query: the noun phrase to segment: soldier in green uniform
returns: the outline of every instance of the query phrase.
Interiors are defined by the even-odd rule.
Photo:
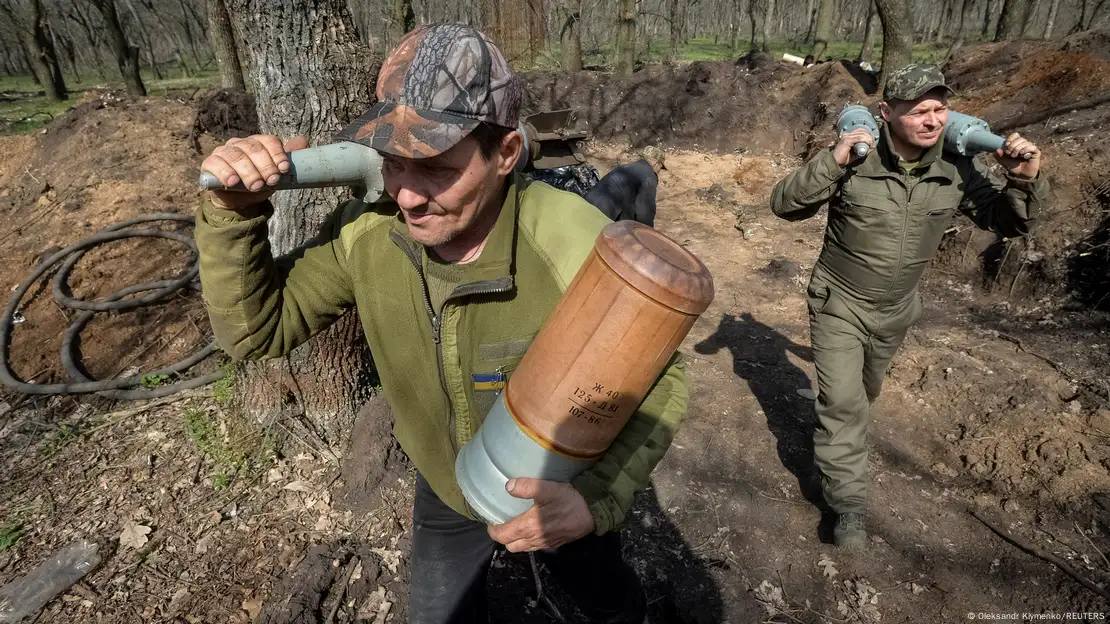
[[[943,151],[942,136],[948,115],[947,100],[951,92],[937,66],[913,64],[894,72],[887,82],[879,109],[883,122],[877,146],[867,129],[853,131],[775,186],[770,204],[775,215],[791,221],[812,217],[827,203],[830,213],[822,250],[812,273],[807,295],[818,387],[816,406],[815,459],[826,501],[838,517],[833,531],[837,547],[854,550],[866,547],[867,448],[866,437],[871,405],[878,396],[891,358],[923,311],[917,283],[958,210],[980,227],[1010,238],[1027,234],[1048,196],[1048,185],[1040,171],[1043,159],[1038,148],[1015,133],[994,156],[1006,170],[1005,185],[992,182],[982,162]],[[856,158],[851,147],[861,141],[873,148],[864,158]]]

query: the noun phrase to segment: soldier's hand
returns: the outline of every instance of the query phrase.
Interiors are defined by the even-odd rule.
[[[833,150],[833,155],[836,162],[843,168],[853,161],[862,160],[863,157],[857,156],[853,150],[854,146],[858,143],[866,143],[870,149],[874,149],[875,145],[874,139],[869,130],[862,128],[858,128],[841,136]]]
[[[571,484],[527,478],[515,478],[506,483],[506,490],[514,497],[533,500],[535,504],[532,508],[507,523],[488,527],[488,532],[495,541],[505,545],[510,552],[524,552],[555,548],[585,536],[595,530],[595,523],[584,498]]]
[[[287,152],[307,147],[307,140],[302,136],[295,137],[283,145],[277,136],[260,134],[244,138],[233,138],[217,148],[202,162],[201,169],[212,174],[225,186],[233,186],[240,182],[252,192],[237,192],[212,190],[212,202],[219,206],[233,211],[257,204],[267,199],[273,192],[272,186],[277,183],[280,174],[288,171],[290,166]]]
[[[996,151],[995,155],[999,162],[1014,176],[1026,179],[1032,179],[1037,177],[1041,164],[1041,152],[1034,144],[1017,133],[1008,136],[1002,148]],[[1031,154],[1028,159],[1023,158],[1023,154]]]

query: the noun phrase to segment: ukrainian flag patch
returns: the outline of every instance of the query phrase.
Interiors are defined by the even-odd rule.
[[[499,373],[494,373],[490,374],[472,374],[473,385],[474,390],[499,391],[504,389],[505,385],[505,379],[503,374]]]

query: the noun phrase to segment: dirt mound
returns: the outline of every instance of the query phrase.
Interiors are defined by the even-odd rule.
[[[743,62],[698,62],[687,65],[652,65],[624,79],[600,72],[557,73],[541,72],[525,74],[524,108],[529,112],[573,107],[587,120],[596,139],[626,141],[637,147],[652,144],[724,152],[739,151],[801,154],[809,151],[818,136],[826,141],[831,117],[845,105],[867,100],[865,89],[840,63],[827,63],[808,70],[783,62],[768,63],[761,55],[754,55]]]
[[[955,233],[944,241],[935,264],[946,280],[954,276],[979,285],[981,290],[1000,299],[1029,300],[1069,298],[1084,305],[1099,305],[1104,281],[1096,277],[1110,272],[1110,266],[1096,253],[1108,214],[1098,192],[1107,183],[1110,157],[1104,130],[1110,122],[1110,59],[1107,54],[1105,30],[1075,34],[1062,43],[1025,41],[975,46],[961,51],[946,67],[946,74],[959,94],[952,102],[953,109],[983,117],[1000,135],[1016,131],[1036,142],[1045,154],[1044,174],[1053,188],[1049,211],[1041,215],[1030,238],[1006,242],[959,222]]]
[[[255,97],[247,92],[231,89],[221,89],[199,99],[193,131],[194,142],[202,135],[207,134],[222,143],[230,138],[245,137],[260,132]],[[195,143],[197,151],[201,151],[199,143]]]
[[[1098,57],[1103,60],[1110,61],[1110,29],[1103,28],[1077,33],[1066,38],[1060,48],[1061,50],[1088,54]]]
[[[8,156],[0,170],[0,212],[7,215],[10,223],[0,234],[0,259],[7,268],[7,290],[22,282],[30,269],[49,253],[76,242],[110,225],[153,211],[190,214],[198,203],[195,185],[196,157],[188,143],[193,107],[179,102],[154,98],[132,99],[99,92],[73,108],[32,137],[2,137],[0,144]],[[99,315],[82,334],[81,343],[85,368],[97,378],[147,370],[179,360],[206,342],[207,324],[199,296],[173,297],[165,304],[126,314]],[[136,283],[173,278],[184,269],[192,254],[183,246],[166,239],[135,239],[97,247],[79,262],[70,283],[77,298],[96,299]],[[72,319],[53,302],[47,281],[39,281],[20,309],[25,321],[14,327],[12,349],[13,369],[25,379],[34,377],[39,383],[65,379],[58,356],[64,331]]]

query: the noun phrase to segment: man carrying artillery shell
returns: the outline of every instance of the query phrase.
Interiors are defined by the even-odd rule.
[[[775,214],[790,221],[810,218],[827,204],[829,215],[822,251],[815,265],[807,291],[813,352],[818,384],[814,453],[827,504],[838,515],[833,534],[838,548],[861,549],[866,546],[867,457],[866,434],[872,404],[879,395],[884,376],[909,327],[918,321],[923,311],[917,284],[957,210],[968,216],[977,226],[1010,238],[1027,234],[1048,196],[1048,184],[1040,173],[1043,158],[1038,148],[1015,132],[994,155],[1006,170],[1005,185],[993,184],[981,162],[945,151],[943,135],[948,115],[949,89],[939,68],[915,63],[891,73],[878,109],[884,122],[877,145],[868,129],[860,128],[840,136],[839,142],[775,185],[770,205]],[[852,149],[861,142],[872,149],[861,159]]]
[[[496,542],[513,552],[534,551],[589,621],[635,624],[645,621],[646,599],[634,571],[622,560],[617,531],[639,490],[665,452],[686,411],[688,394],[684,364],[674,357],[602,459],[569,483],[520,478],[507,482],[510,495],[535,502],[527,512],[502,525],[479,523],[464,499],[455,475],[456,456],[475,434],[500,390],[589,254],[608,219],[583,199],[512,173],[523,144],[517,125],[522,87],[500,52],[482,33],[461,24],[423,25],[405,37],[383,65],[377,86],[378,103],[337,136],[367,145],[383,155],[385,188],[394,203],[367,205],[354,200],[339,207],[313,241],[286,257],[274,260],[267,244],[267,221],[273,211],[267,190],[290,165],[285,151],[306,146],[302,137],[283,145],[278,137],[258,135],[219,146],[201,165],[226,187],[242,182],[251,192],[214,191],[201,203],[196,231],[203,291],[217,340],[236,359],[284,356],[353,308],[357,309],[395,419],[394,434],[418,471],[413,517],[410,622],[423,624],[486,622],[485,582]]]

